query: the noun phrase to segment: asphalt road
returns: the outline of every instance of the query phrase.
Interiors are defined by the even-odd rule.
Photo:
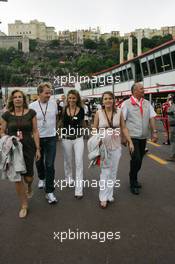
[[[37,190],[37,176],[35,176],[34,187],[34,195],[30,202],[30,210],[27,219],[23,220],[18,218],[18,213],[19,205],[13,184],[5,181],[0,181],[0,264],[55,264],[59,263],[72,264],[136,264],[175,264],[175,164],[168,163],[162,164],[160,160],[156,161],[146,155],[140,174],[140,181],[143,186],[141,194],[137,196],[130,193],[128,184],[129,156],[125,147],[124,149],[119,168],[118,177],[121,185],[119,189],[115,188],[115,203],[111,204],[105,211],[98,207],[98,188],[92,187],[86,187],[84,193],[84,197],[81,201],[74,198],[74,188],[65,188],[61,191],[57,186],[55,192],[60,201],[55,205],[50,205],[45,201],[44,190]],[[60,143],[58,143],[56,163],[56,180],[60,180],[64,177],[62,152]],[[91,181],[99,178],[99,168],[94,168],[88,169],[87,151],[85,152],[84,161],[84,176]],[[150,153],[163,160],[168,156],[169,146],[155,146],[148,144]],[[80,232],[88,232],[86,239],[65,239],[68,234],[69,230],[78,236]],[[59,240],[62,236],[63,241]]]

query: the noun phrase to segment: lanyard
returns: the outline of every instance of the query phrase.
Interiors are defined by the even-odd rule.
[[[46,121],[46,116],[48,105],[48,101],[46,106],[45,113],[43,110],[41,106],[40,101],[38,101],[40,108],[44,118],[43,121]]]
[[[24,109],[23,107],[22,114],[21,116],[18,116],[17,116],[15,111],[14,109],[14,113],[15,117],[17,117],[16,119],[17,127],[18,132],[22,126],[21,127],[22,123],[22,118],[24,114]],[[18,117],[19,117],[21,118],[19,119]]]
[[[110,121],[109,119],[105,109],[104,110],[105,114],[108,124],[110,128],[113,128],[113,110],[112,112],[112,116]]]

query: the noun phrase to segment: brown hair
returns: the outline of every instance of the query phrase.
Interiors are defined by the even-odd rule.
[[[14,110],[14,105],[13,100],[14,94],[18,92],[21,93],[22,97],[23,95],[23,107],[24,109],[28,109],[27,97],[26,96],[23,91],[17,89],[13,91],[12,92],[8,100],[7,107],[7,108],[9,112],[13,112]]]
[[[82,107],[82,103],[80,95],[78,91],[76,90],[69,90],[68,94],[67,95],[67,106],[68,104],[68,96],[71,94],[75,95],[77,99],[76,105],[79,107]]]
[[[42,84],[41,82],[37,88],[37,91],[38,95],[43,92],[44,88],[46,87],[52,90],[52,87],[51,83],[47,82],[43,82]]]
[[[102,106],[104,109],[103,103],[104,95],[106,95],[106,94],[112,97],[113,101],[113,105],[112,108],[113,112],[116,112],[115,101],[115,96],[111,91],[107,91],[103,93],[102,96],[101,100],[102,102]]]

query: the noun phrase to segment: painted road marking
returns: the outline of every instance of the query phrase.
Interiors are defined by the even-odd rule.
[[[157,162],[162,165],[166,165],[168,162],[152,154],[147,154],[147,156]]]
[[[157,147],[160,147],[161,145],[153,142],[149,140],[148,139],[147,143]]]

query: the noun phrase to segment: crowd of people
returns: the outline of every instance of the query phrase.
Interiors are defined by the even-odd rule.
[[[103,93],[101,100],[101,105],[96,112],[93,122],[91,122],[91,115],[89,114],[92,110],[86,101],[83,103],[79,93],[74,89],[69,91],[66,98],[58,105],[55,101],[51,99],[52,88],[49,83],[41,83],[38,87],[38,100],[28,105],[25,94],[20,90],[14,90],[11,94],[5,111],[2,116],[2,124],[0,144],[0,155],[5,152],[5,157],[1,163],[1,167],[4,171],[6,177],[15,182],[16,190],[20,200],[20,205],[19,218],[25,218],[28,213],[28,199],[33,196],[32,185],[34,173],[34,160],[36,164],[38,179],[38,188],[45,189],[45,196],[49,204],[56,203],[58,199],[55,194],[54,190],[56,147],[58,134],[61,141],[62,149],[64,160],[64,179],[69,187],[75,181],[75,199],[83,199],[83,189],[84,171],[83,161],[84,151],[84,141],[87,131],[96,131],[89,140],[93,137],[98,138],[97,150],[95,158],[100,167],[100,176],[99,181],[105,182],[105,188],[99,188],[99,204],[101,208],[107,208],[110,202],[114,202],[114,197],[113,193],[119,164],[122,153],[121,143],[127,145],[130,155],[130,169],[129,173],[130,189],[131,193],[135,195],[139,194],[142,187],[138,179],[138,174],[141,168],[146,146],[146,140],[149,134],[149,126],[151,129],[152,141],[157,143],[158,137],[155,122],[156,113],[148,100],[144,99],[144,89],[142,83],[136,83],[131,87],[132,96],[120,105],[120,107],[116,107],[115,97],[112,92],[107,91]],[[174,119],[175,121],[175,105],[173,100],[172,106],[169,108],[168,113],[171,119],[170,128],[172,124],[172,142],[175,142]],[[19,163],[25,162],[25,171],[21,171],[14,160],[19,159],[19,151],[16,152],[21,142],[23,149],[23,155],[20,159]],[[75,178],[73,175],[73,156],[75,159]],[[21,178],[16,178],[15,173],[20,173]],[[9,164],[15,163],[9,172]],[[172,151],[174,151],[175,145],[172,144]],[[103,136],[100,132],[102,130],[104,131]],[[108,181],[112,182],[109,187]]]

